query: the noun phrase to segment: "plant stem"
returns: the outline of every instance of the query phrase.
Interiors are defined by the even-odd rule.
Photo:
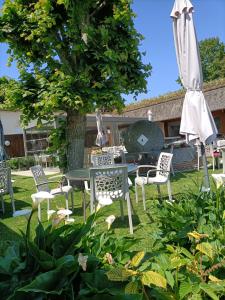
[[[150,300],[145,289],[144,285],[142,285],[142,290],[144,295],[147,300]]]

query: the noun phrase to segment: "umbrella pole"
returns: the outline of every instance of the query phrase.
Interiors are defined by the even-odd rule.
[[[201,143],[201,152],[203,164],[204,180],[204,189],[205,191],[209,191],[210,189],[209,173],[208,172],[207,161],[205,151],[205,147],[203,143]]]

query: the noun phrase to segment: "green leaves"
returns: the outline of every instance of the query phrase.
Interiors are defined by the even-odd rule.
[[[137,274],[137,272],[132,270],[127,269],[123,267],[117,267],[107,272],[106,274],[109,280],[114,281],[127,281],[129,278],[130,277]]]
[[[134,267],[138,267],[145,255],[145,252],[143,251],[139,252],[131,259],[130,265]]]
[[[166,281],[165,277],[158,273],[153,271],[146,271],[148,272],[143,272],[141,279],[141,281],[143,284],[144,285],[148,285],[148,286],[152,284],[158,287],[160,287],[166,289],[167,283],[167,279]]]
[[[213,249],[211,245],[212,244],[206,243],[208,242],[204,242],[199,244],[196,246],[197,251],[198,249],[199,251],[212,259],[213,257]]]

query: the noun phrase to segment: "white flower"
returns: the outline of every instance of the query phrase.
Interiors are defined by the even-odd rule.
[[[32,201],[33,199],[32,207],[33,209],[37,209],[39,205],[42,201],[46,199],[50,199],[54,198],[54,196],[48,192],[44,191],[41,191],[31,195]]]
[[[57,211],[57,215],[62,215],[67,216],[72,214],[72,211],[68,209],[61,209]]]
[[[47,219],[49,220],[56,211],[54,210],[48,210],[47,213]]]
[[[64,220],[66,216],[64,215],[59,215],[57,216],[52,219],[52,228],[55,228]]]
[[[74,221],[74,218],[69,218],[65,219],[65,224],[69,224],[74,223],[75,219]]]
[[[112,224],[115,220],[115,216],[113,215],[111,215],[107,217],[105,221],[107,222],[108,226],[108,230],[109,230]]]
[[[81,253],[79,253],[78,258],[78,262],[81,267],[82,267],[83,271],[86,271],[87,265],[88,256],[83,256],[83,254]]]

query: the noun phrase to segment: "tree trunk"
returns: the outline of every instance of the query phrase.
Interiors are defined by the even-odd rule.
[[[74,169],[83,167],[84,155],[84,144],[85,140],[86,124],[86,116],[80,115],[78,112],[74,111],[67,111],[67,118],[66,135],[68,144],[67,147],[67,167],[68,171]]]

